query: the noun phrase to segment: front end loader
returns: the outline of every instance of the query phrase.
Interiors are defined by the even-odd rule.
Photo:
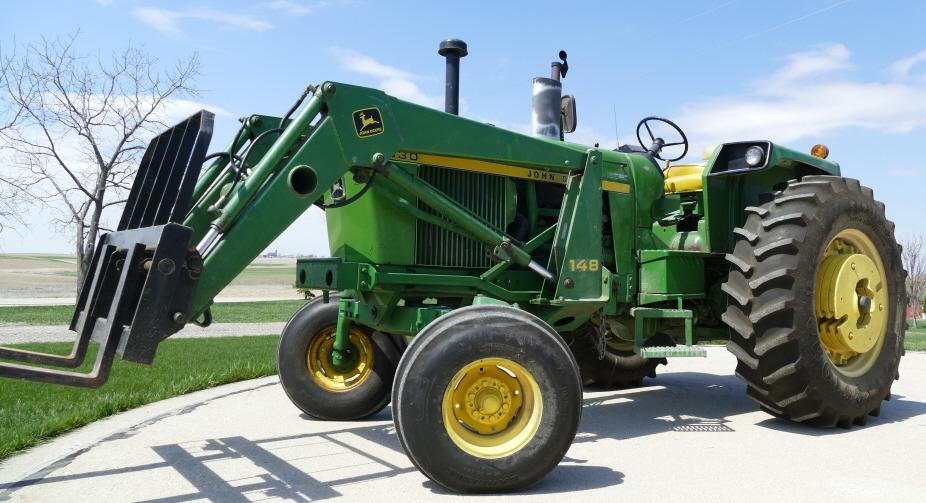
[[[638,143],[611,150],[563,141],[576,124],[575,98],[561,95],[567,67],[565,51],[551,67],[551,76],[534,78],[531,136],[458,116],[459,63],[468,51],[462,40],[446,40],[438,52],[447,58],[447,96],[445,112],[413,104],[372,89],[328,81],[309,87],[285,116],[249,115],[226,150],[207,155],[213,116],[204,110],[153,139],[144,156],[118,229],[100,239],[70,327],[79,334],[73,350],[67,357],[0,348],[0,376],[85,387],[102,386],[115,357],[150,365],[159,343],[189,323],[209,325],[214,297],[303,213],[315,205],[325,211],[331,257],[298,260],[296,286],[324,293],[296,312],[282,331],[277,366],[283,390],[299,409],[318,419],[347,420],[368,417],[390,404],[399,439],[416,466],[429,478],[456,492],[516,491],[541,479],[559,463],[572,443],[580,420],[583,384],[608,388],[638,385],[669,358],[707,356],[697,340],[727,339],[748,395],[776,417],[825,427],[861,424],[887,399],[903,353],[905,277],[891,223],[869,189],[844,176],[821,144],[807,154],[767,141],[738,141],[707,149],[702,163],[678,163],[689,150],[685,133],[669,120],[649,116],[637,125]],[[82,364],[92,339],[102,345],[90,374],[68,371]]]

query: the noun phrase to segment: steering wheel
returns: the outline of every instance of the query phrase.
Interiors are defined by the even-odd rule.
[[[652,116],[643,119],[639,122],[636,131],[637,139],[642,148],[646,148],[648,153],[661,160],[673,162],[683,158],[687,153],[689,144],[686,136],[679,126],[668,119]],[[655,136],[649,124],[651,122],[660,122],[670,125],[680,136],[682,141],[667,143],[663,138]],[[659,155],[661,151],[664,147],[678,146],[676,145],[684,145],[683,152],[677,157],[670,159],[665,159]],[[641,137],[641,130],[644,126],[651,140],[651,145],[647,148]]]

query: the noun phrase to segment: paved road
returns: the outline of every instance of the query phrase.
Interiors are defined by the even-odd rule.
[[[205,328],[190,324],[171,337],[172,339],[181,338],[193,338],[235,336],[277,335],[281,333],[285,323],[216,323]],[[38,342],[69,342],[75,339],[76,333],[69,330],[66,326],[58,325],[47,326],[37,325],[0,325],[0,346],[12,344]]]
[[[871,502],[876,501],[924,501],[926,482],[926,353],[909,353],[901,366],[902,380],[894,385],[892,400],[884,405],[882,416],[851,430],[818,430],[782,422],[756,410],[731,372],[735,360],[722,348],[711,348],[709,359],[677,359],[647,387],[627,391],[587,393],[578,437],[562,463],[549,477],[523,494],[486,497],[497,501],[775,501]],[[172,399],[101,422],[0,465],[0,499],[35,502],[112,501],[247,501],[266,500],[421,501],[450,499],[450,495],[417,472],[402,452],[391,423],[390,409],[362,422],[319,422],[303,416],[289,403],[273,377]]]

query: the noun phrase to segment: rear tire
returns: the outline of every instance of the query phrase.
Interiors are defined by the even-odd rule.
[[[332,343],[338,316],[338,298],[333,296],[324,304],[322,297],[312,300],[295,313],[283,330],[277,356],[279,378],[283,389],[294,405],[310,416],[325,420],[354,420],[369,416],[381,410],[389,403],[392,384],[400,356],[400,351],[391,337],[356,324],[351,326],[351,341],[355,351],[359,354],[357,364],[347,372],[337,372],[322,362]]]
[[[460,492],[499,492],[517,490],[539,481],[558,465],[573,441],[581,415],[582,392],[578,369],[572,354],[554,329],[531,314],[510,307],[482,305],[458,309],[432,322],[414,339],[400,362],[393,394],[393,414],[399,439],[412,461],[427,477],[450,490]]]
[[[597,328],[590,322],[573,332],[562,334],[577,360],[584,384],[591,384],[606,389],[622,389],[642,386],[644,377],[656,378],[656,368],[660,365],[667,365],[667,358],[645,358],[630,350],[619,350],[607,344],[605,356],[599,360],[596,344]],[[664,334],[657,334],[646,341],[646,345],[656,345],[667,346],[674,345],[672,338]]]
[[[747,217],[742,228],[737,228],[735,250],[726,257],[732,268],[723,289],[731,299],[722,319],[732,328],[728,348],[738,359],[736,373],[747,385],[747,394],[760,404],[761,408],[781,418],[828,427],[865,423],[868,415],[879,415],[881,400],[888,399],[903,351],[905,291],[905,274],[901,265],[900,250],[893,236],[894,225],[884,216],[884,205],[873,199],[872,191],[855,180],[829,176],[809,176],[790,184],[772,200],[758,207],[746,207]],[[831,257],[833,245],[850,249],[836,252],[837,258],[871,254],[882,267],[878,283],[887,289],[881,315],[884,325],[871,349],[853,353],[834,353],[829,318],[820,312],[820,299],[834,283],[820,271],[829,272],[825,260]],[[862,292],[835,289],[839,303],[863,311]],[[855,325],[856,336],[866,325]],[[822,339],[819,326],[828,327]]]

